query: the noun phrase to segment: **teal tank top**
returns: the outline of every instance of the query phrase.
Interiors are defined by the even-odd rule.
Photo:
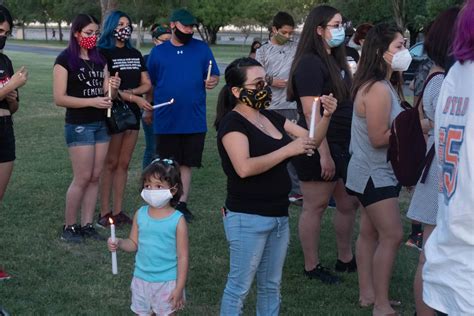
[[[148,214],[149,206],[142,206],[138,211],[137,219],[138,229],[138,247],[135,260],[135,265],[134,276],[148,282],[163,282],[177,280],[177,264],[176,235],[177,225],[183,214],[176,210],[170,216],[160,219],[153,218]]]

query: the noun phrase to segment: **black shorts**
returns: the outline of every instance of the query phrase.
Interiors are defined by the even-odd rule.
[[[195,133],[193,134],[160,134],[156,135],[156,145],[157,155],[161,158],[169,158],[177,161],[181,165],[192,167],[201,167],[202,156],[204,148],[205,137],[206,133]]]
[[[132,127],[128,129],[130,130],[140,130],[140,123],[142,115],[142,113],[139,107],[134,103],[127,103],[132,111],[134,113],[137,120],[137,123]]]
[[[300,181],[326,181],[321,176],[320,156],[317,150],[312,156],[302,155],[297,156],[292,159],[292,162],[295,168]],[[347,169],[350,158],[349,149],[349,145],[329,143],[329,147],[332,158],[335,164],[335,175],[330,181],[336,181],[341,178],[345,182],[347,175]]]
[[[368,182],[365,189],[364,188],[364,193],[355,192],[347,188],[346,189],[349,195],[356,196],[362,205],[366,207],[377,202],[387,199],[394,198],[398,198],[401,189],[401,185],[381,187],[376,189],[373,182],[371,178],[369,178]]]
[[[0,119],[0,163],[14,161],[16,157],[15,154],[15,140],[13,128],[13,122],[11,116],[2,116]]]

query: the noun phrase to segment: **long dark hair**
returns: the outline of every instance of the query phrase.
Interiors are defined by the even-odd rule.
[[[393,24],[380,23],[376,25],[368,32],[362,49],[361,58],[359,62],[357,71],[355,75],[351,93],[353,99],[355,99],[357,92],[363,85],[367,84],[367,90],[377,81],[385,80],[390,69],[390,65],[385,60],[383,56],[398,33],[403,35],[403,31],[397,26]],[[392,75],[391,82],[397,89],[398,93],[403,100],[403,94],[401,90],[401,73],[395,70]]]
[[[460,8],[456,7],[452,7],[440,13],[432,24],[424,40],[424,48],[429,58],[437,65],[447,70],[448,55],[450,54],[452,41],[455,34],[454,30],[451,26],[455,25]]]
[[[327,5],[321,5],[312,9],[307,18],[302,32],[292,65],[287,88],[287,99],[295,102],[295,96],[293,80],[293,74],[303,56],[309,54],[314,54],[319,56],[328,69],[330,78],[334,88],[334,96],[340,101],[349,99],[349,88],[344,82],[341,77],[341,68],[345,71],[346,75],[350,74],[347,63],[347,60],[344,43],[337,47],[331,48],[331,55],[328,54],[323,42],[324,40],[316,31],[318,26],[325,28],[329,22],[336,14],[341,13],[336,9]],[[321,74],[313,74],[316,76]]]
[[[226,84],[222,88],[219,94],[217,103],[216,114],[214,125],[217,130],[219,128],[219,124],[223,117],[235,107],[237,103],[237,99],[235,97],[232,93],[231,88],[234,87],[240,87],[244,84],[247,79],[247,69],[250,67],[263,67],[259,62],[252,58],[247,57],[243,57],[235,60],[230,64],[227,67],[225,71],[225,78]]]
[[[94,23],[100,26],[99,21],[94,17],[90,15],[86,14],[78,14],[74,19],[71,26],[69,43],[66,49],[66,53],[68,57],[69,61],[69,65],[72,70],[78,70],[80,66],[80,47],[77,38],[74,36],[76,32],[81,32],[83,28],[92,23]],[[99,52],[97,48],[94,48],[90,50],[89,49],[88,54],[89,60],[96,64],[99,64],[102,68],[106,62],[103,56]]]

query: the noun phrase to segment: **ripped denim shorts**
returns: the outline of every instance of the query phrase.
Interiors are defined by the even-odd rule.
[[[77,146],[81,146],[94,145],[98,143],[105,143],[110,141],[110,137],[108,129],[106,125],[105,121],[99,121],[95,122],[82,124],[73,124],[65,123],[65,136],[66,142],[68,147]]]

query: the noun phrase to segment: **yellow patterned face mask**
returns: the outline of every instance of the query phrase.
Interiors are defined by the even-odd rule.
[[[259,110],[268,108],[272,99],[272,92],[270,86],[265,86],[260,89],[246,89],[244,88],[240,91],[239,100],[248,106],[255,109]]]

